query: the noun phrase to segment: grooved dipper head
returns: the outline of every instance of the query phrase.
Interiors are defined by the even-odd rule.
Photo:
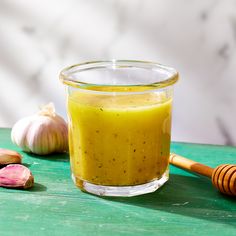
[[[236,196],[236,165],[224,164],[215,168],[212,174],[212,182],[215,187],[221,192],[228,195],[235,196]]]

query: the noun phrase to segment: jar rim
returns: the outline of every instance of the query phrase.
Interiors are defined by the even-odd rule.
[[[127,87],[138,88],[142,87],[146,90],[154,90],[167,87],[172,85],[176,83],[179,79],[179,75],[177,71],[173,68],[159,63],[150,61],[134,60],[121,60],[111,59],[113,60],[90,61],[82,63],[72,65],[65,68],[61,71],[59,77],[62,83],[69,86],[82,89],[91,90],[91,86],[93,90],[97,90],[93,88],[100,87],[106,87],[109,92],[109,87]],[[73,78],[72,74],[78,73],[89,70],[96,69],[100,69],[103,68],[110,68],[114,69],[119,68],[129,68],[150,69],[154,70],[165,71],[166,75],[165,79],[151,83],[135,84],[105,84],[89,83],[77,80]]]

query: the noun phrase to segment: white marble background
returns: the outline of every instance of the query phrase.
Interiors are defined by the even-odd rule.
[[[156,61],[174,67],[179,71],[181,78],[180,82],[176,85],[173,121],[173,140],[189,142],[236,145],[236,0],[230,0],[130,0],[36,0],[32,1],[24,0],[0,0],[0,127],[11,127],[19,118],[34,113],[40,105],[50,101],[54,102],[59,113],[66,117],[64,86],[58,80],[59,71],[65,66],[89,60],[115,59],[136,59]]]

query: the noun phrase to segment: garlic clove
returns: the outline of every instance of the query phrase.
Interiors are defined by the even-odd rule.
[[[32,174],[28,168],[22,165],[18,164],[12,164],[0,169],[0,185],[1,187],[14,188],[22,188],[27,189],[33,186],[34,182],[34,178]]]
[[[21,163],[22,161],[22,157],[18,152],[6,149],[4,149],[0,148],[0,165],[4,165],[16,163]]]
[[[11,134],[12,142],[19,146],[25,151],[34,153],[40,155],[44,155],[49,154],[55,152],[59,153],[68,151],[68,131],[67,124],[64,119],[55,113],[55,109],[53,103],[49,103],[49,104],[41,108],[41,110],[35,115],[21,119],[13,126]]]

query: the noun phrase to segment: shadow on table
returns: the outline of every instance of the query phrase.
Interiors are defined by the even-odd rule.
[[[129,198],[123,198],[119,197],[115,198],[107,197],[104,199],[111,201],[120,202],[125,204],[136,205],[136,206],[148,208],[159,211],[163,211],[175,214],[217,222],[236,226],[236,200],[232,197],[225,196],[217,192],[214,188],[209,180],[204,178],[179,175],[175,174],[171,174],[169,182],[164,186],[160,189],[153,193]]]
[[[48,161],[63,162],[69,162],[69,154],[67,153],[57,153],[46,155],[42,156],[44,155],[38,155],[30,153],[27,153],[27,156],[32,157],[36,159],[46,160]]]
[[[47,190],[47,187],[44,185],[38,183],[34,183],[34,185],[30,190],[30,192],[43,192]]]

